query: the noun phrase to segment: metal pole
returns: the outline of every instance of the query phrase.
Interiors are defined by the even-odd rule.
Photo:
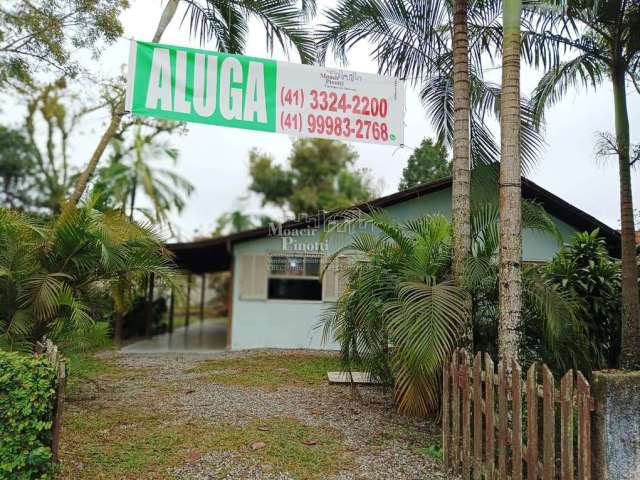
[[[148,292],[146,301],[145,322],[145,334],[146,338],[150,338],[152,331],[152,311],[154,296],[154,291],[155,277],[153,273],[149,276],[148,283]]]
[[[169,333],[173,333],[174,323],[174,300],[175,292],[174,294],[174,289],[172,286],[171,291],[170,300],[169,321]]]
[[[206,274],[202,273],[201,284],[201,288],[200,309],[200,322],[202,323],[204,319],[204,310],[205,294]]]
[[[187,279],[187,290],[186,307],[185,326],[187,327],[189,326],[190,312],[190,304],[191,282],[191,273],[189,273]]]

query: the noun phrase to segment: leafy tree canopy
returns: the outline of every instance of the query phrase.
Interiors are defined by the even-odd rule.
[[[407,165],[404,169],[399,186],[400,191],[447,176],[451,174],[451,164],[447,158],[447,150],[441,142],[434,143],[432,139],[425,138],[410,156]]]
[[[251,183],[249,189],[261,196],[263,206],[269,204],[279,207],[286,213],[297,215],[304,213],[313,214],[321,210],[329,211],[369,200],[375,196],[376,192],[372,180],[365,170],[357,170],[352,167],[358,157],[356,152],[344,143],[323,139],[300,139],[293,143],[292,151],[284,167],[276,164],[272,156],[255,150],[250,151],[250,169]]]
[[[79,65],[71,59],[72,52],[80,48],[88,48],[96,58],[100,52],[101,42],[112,43],[122,34],[123,30],[118,18],[121,10],[128,7],[128,0],[4,0],[0,6],[0,85],[10,81],[29,82],[36,70],[53,70],[61,74],[73,76],[79,71]]]
[[[0,203],[11,208],[23,208],[32,202],[31,198],[33,183],[33,177],[36,167],[36,158],[33,146],[21,130],[0,126]]]

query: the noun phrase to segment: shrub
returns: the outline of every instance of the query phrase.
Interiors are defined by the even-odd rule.
[[[580,301],[579,317],[586,327],[588,334],[588,344],[587,349],[591,368],[615,368],[620,351],[621,307],[621,278],[620,263],[608,255],[605,241],[599,235],[599,230],[588,233],[577,233],[542,271],[545,279],[554,284],[560,290],[571,292]]]
[[[10,352],[0,352],[0,478],[9,478],[13,480],[29,480],[35,478],[45,479],[51,478],[52,454],[50,447],[54,391],[55,393],[55,370],[44,357],[32,357]]]

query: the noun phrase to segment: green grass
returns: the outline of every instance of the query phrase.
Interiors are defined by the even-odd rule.
[[[63,462],[61,476],[65,479],[150,479],[167,478],[165,472],[168,467],[188,461],[191,452],[224,451],[233,451],[264,466],[268,465],[271,471],[290,473],[300,479],[316,480],[324,478],[330,474],[351,466],[350,456],[341,443],[339,435],[333,430],[305,426],[297,420],[285,418],[273,418],[256,420],[244,426],[206,422],[175,422],[171,417],[147,410],[120,409],[114,407],[87,412],[73,412],[68,414],[65,423],[65,435],[74,440],[64,444],[64,456],[75,462]],[[264,442],[265,448],[255,450],[250,447],[255,442]],[[316,445],[305,445],[304,440],[313,440]]]
[[[203,374],[205,380],[217,383],[261,387],[276,387],[280,385],[287,384],[310,386],[325,384],[327,381],[326,372],[341,370],[340,359],[336,355],[320,354],[284,353],[279,352],[277,353],[261,353],[240,357],[206,361],[191,370]]]

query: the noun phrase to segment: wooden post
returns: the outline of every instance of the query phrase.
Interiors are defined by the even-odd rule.
[[[512,480],[522,480],[522,465],[523,461],[522,452],[522,401],[521,394],[522,390],[521,385],[521,368],[515,359],[511,359],[512,363],[512,374],[511,378],[512,384],[512,462]]]
[[[569,370],[561,380],[560,400],[561,402],[561,440],[560,444],[561,452],[561,480],[572,480],[574,477],[574,453],[573,445],[574,441],[573,430],[573,370]]]
[[[506,359],[501,359],[498,365],[498,374],[499,378],[498,385],[498,435],[497,439],[498,453],[498,473],[497,478],[502,479],[507,479],[507,454],[508,432],[508,426],[507,393],[508,385],[507,376]]]
[[[466,350],[462,350],[461,355],[463,364],[461,370],[461,376],[463,381],[462,388],[462,406],[463,410],[462,415],[462,473],[463,479],[467,480],[471,478],[470,474],[471,472],[471,397],[469,377],[470,369],[470,365],[469,356]]]
[[[191,283],[191,273],[189,273],[187,277],[187,290],[186,303],[185,322],[185,326],[188,327],[189,326],[190,314],[190,305]]]
[[[461,450],[460,445],[460,375],[460,358],[458,350],[455,351],[451,367],[452,383],[452,457],[451,455],[453,471],[457,473],[460,471]]]
[[[538,479],[538,420],[537,373],[536,365],[534,362],[530,367],[527,373],[526,393],[527,403],[527,479]]]
[[[486,468],[485,472],[486,476],[486,480],[493,480],[494,476],[495,462],[495,444],[494,440],[495,436],[494,413],[494,363],[489,354],[485,352],[484,356],[485,364],[485,411],[486,433],[486,450],[485,454]]]
[[[591,403],[590,387],[589,384],[581,372],[578,371],[576,381],[577,398],[578,456],[578,477],[582,480],[590,480],[591,476]],[[628,465],[636,462],[635,466],[638,466],[637,460],[640,443],[635,439],[629,438],[631,444],[635,446],[635,452],[629,456],[635,460],[628,461]],[[633,430],[628,430],[633,425],[621,426],[616,427],[628,433]],[[624,475],[616,476],[616,478],[635,478],[635,473],[633,477]],[[626,420],[625,416],[619,416],[618,421]],[[636,425],[638,416],[636,411],[635,419]],[[620,445],[619,449],[623,449],[622,445]]]
[[[174,325],[174,320],[175,298],[175,294],[173,286],[171,289],[170,301],[169,318],[169,333],[173,333]]]
[[[473,450],[474,460],[473,465],[474,475],[474,479],[478,480],[482,479],[482,417],[482,380],[481,376],[482,372],[482,355],[479,351],[475,357],[473,363]]]
[[[450,437],[450,413],[449,415],[450,407],[450,377],[449,364],[445,360],[443,367],[443,392],[442,415],[442,435],[443,455],[443,459],[445,467],[450,467]]]
[[[56,396],[56,400],[54,408],[52,426],[52,456],[53,462],[57,463],[59,459],[59,448],[61,433],[62,418],[66,383],[66,366],[64,360],[60,360],[58,365],[57,374]]]
[[[543,426],[543,442],[544,454],[543,463],[543,480],[553,480],[556,478],[555,473],[555,394],[554,379],[552,374],[546,364],[543,364],[542,370],[543,380],[543,412],[544,417]]]
[[[155,276],[152,272],[148,278],[148,292],[145,304],[145,334],[146,338],[150,338],[152,331],[152,307],[154,299],[154,292]]]
[[[200,322],[202,323],[204,320],[204,309],[205,295],[206,277],[206,273],[201,274],[201,286],[200,307]]]

